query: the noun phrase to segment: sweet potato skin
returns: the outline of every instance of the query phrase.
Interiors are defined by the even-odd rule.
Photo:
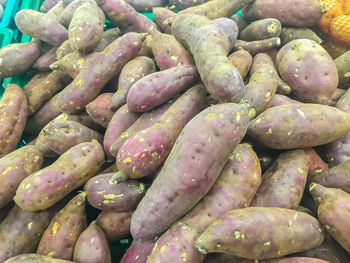
[[[59,70],[64,72],[70,76],[73,79],[78,75],[82,68],[85,60],[92,56],[82,56],[82,54],[75,52],[72,51],[59,60],[50,65],[50,69],[55,70]]]
[[[274,98],[273,96],[271,107],[274,107],[286,104],[300,104],[301,102],[294,100],[284,95],[276,94],[275,94]]]
[[[176,8],[181,9],[185,9],[194,6],[202,4],[206,2],[208,2],[208,0],[200,0],[196,1],[190,0],[170,0],[170,2],[173,6],[174,4]]]
[[[152,11],[152,8],[157,7],[161,7],[166,5],[168,1],[169,0],[126,0],[126,2],[132,6],[133,6],[134,9],[139,12],[148,12]]]
[[[160,7],[156,7],[154,8],[153,9],[153,14],[155,22],[162,30],[164,32],[168,34],[171,34],[171,27],[168,25],[164,23],[167,19],[175,16],[176,14],[176,13],[166,8]]]
[[[318,35],[309,28],[288,27],[283,27],[280,37],[283,45],[284,45],[293,40],[298,39],[309,39],[321,44],[323,41]]]
[[[237,40],[234,47],[234,50],[238,50],[243,49],[247,51],[253,56],[259,53],[263,53],[271,50],[280,46],[281,45],[281,41],[279,37],[275,37],[271,38],[262,40],[250,41],[249,42],[241,40]]]
[[[212,21],[220,28],[222,34],[227,38],[228,42],[228,50],[231,51],[235,44],[239,34],[239,32],[237,24],[231,19],[225,17],[219,18],[218,18]]]
[[[338,73],[339,79],[339,83],[338,87],[340,88],[347,89],[350,85],[350,69],[349,65],[350,61],[350,51],[348,51],[346,52],[334,60]]]
[[[95,100],[89,103],[86,107],[86,111],[89,115],[94,121],[102,126],[102,127],[107,128],[109,123],[114,115],[115,111],[109,109],[108,107],[111,101],[113,94],[114,93],[104,93],[100,95],[95,99]]]
[[[56,259],[37,254],[23,254],[15,257],[11,258],[4,262],[9,263],[39,263],[37,262],[44,263],[74,263],[71,261]]]
[[[40,71],[48,71],[50,70],[49,66],[57,60],[56,55],[57,47],[54,47],[39,57],[33,65],[33,68],[37,69]]]
[[[233,52],[228,58],[229,62],[233,64],[236,68],[240,74],[243,80],[246,77],[250,69],[253,62],[253,58],[248,51],[247,51],[243,49]]]
[[[93,51],[97,52],[102,52],[108,45],[121,36],[121,33],[119,28],[112,28],[107,30],[102,33],[102,37],[100,41]]]
[[[123,257],[120,263],[146,263],[148,256],[151,252],[155,242],[151,240],[152,241],[138,242],[133,241],[133,242],[130,247],[126,252]]]
[[[207,194],[219,175],[231,153],[241,140],[246,132],[248,121],[248,115],[246,109],[242,106],[231,103],[211,106],[200,113],[189,122],[182,131],[163,167],[137,208],[132,218],[131,225],[131,232],[135,240],[145,240],[157,236],[163,232],[173,223],[190,210],[203,196]],[[172,185],[171,189],[162,187],[162,193],[159,192],[160,186],[166,184]],[[196,147],[187,147],[196,141]],[[199,126],[202,132],[198,133]],[[149,203],[154,203],[150,207]],[[200,136],[193,136],[197,134]]]
[[[44,13],[46,13],[60,1],[58,0],[45,0],[40,7],[40,11]]]
[[[323,230],[317,219],[305,213],[293,210],[282,208],[251,207],[229,211],[207,228],[196,241],[196,246],[199,251],[206,254],[214,252],[235,254],[240,257],[254,259],[263,259],[280,257],[285,255],[310,249],[319,245],[323,242],[324,238]],[[232,233],[231,235],[223,234],[225,233]],[[271,225],[274,226],[272,230]]]
[[[292,257],[288,258],[274,259],[263,261],[261,262],[263,263],[327,263],[328,261],[323,260],[315,258],[303,257]]]
[[[280,21],[276,19],[272,18],[268,18],[259,20],[253,22],[249,25],[242,31],[240,33],[240,39],[246,41],[262,40],[274,37],[279,37],[281,33],[282,29],[282,27]]]
[[[303,148],[303,150],[307,155],[309,160],[308,175],[311,176],[325,171],[328,170],[328,164],[324,162],[314,149],[311,147],[307,148]],[[308,180],[310,178],[309,176]]]
[[[94,2],[90,0],[73,0],[72,2],[68,4],[60,16],[59,20],[60,24],[64,25],[67,29],[68,28],[73,16],[73,15],[78,8],[83,4],[87,2]]]

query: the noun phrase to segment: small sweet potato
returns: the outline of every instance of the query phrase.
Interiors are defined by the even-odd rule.
[[[44,263],[73,263],[72,261],[68,261],[64,260],[56,259],[49,257],[37,254],[23,254],[16,256],[5,261],[7,263],[39,263],[37,262]]]
[[[86,111],[89,115],[94,121],[102,126],[102,127],[107,128],[110,121],[115,113],[115,111],[109,109],[108,107],[111,101],[113,94],[114,93],[104,93],[100,95],[95,99],[95,100],[89,103],[86,107]]]
[[[40,7],[40,11],[44,13],[46,13],[60,1],[58,0],[47,0],[43,1],[43,2]]]
[[[160,7],[165,6],[168,2],[168,0],[126,0],[126,2],[132,6],[136,11],[141,12],[149,12],[155,7]]]
[[[309,28],[303,28],[291,27],[283,27],[282,30],[280,37],[282,42],[282,45],[284,45],[293,40],[298,39],[309,39],[321,44],[323,41],[316,33]]]
[[[33,65],[32,67],[39,70],[40,71],[49,71],[50,69],[50,67],[49,66],[57,60],[56,55],[57,47],[54,47],[39,57]]]
[[[157,7],[153,8],[153,14],[155,23],[163,30],[164,33],[171,34],[171,27],[168,26],[170,25],[164,24],[164,22],[165,20],[169,18],[173,17],[177,14],[167,8],[160,7]]]
[[[71,52],[59,60],[50,65],[50,69],[53,70],[59,70],[64,72],[70,76],[73,79],[78,75],[82,68],[85,60],[93,55],[91,54],[87,56],[81,56],[83,55],[77,52]]]
[[[56,54],[57,61],[61,59],[70,53],[74,52],[73,51],[73,49],[71,48],[69,40],[64,41],[57,49]]]
[[[349,67],[350,61],[350,51],[347,51],[347,52],[340,56],[334,60],[338,73],[339,79],[339,83],[338,87],[340,88],[347,89],[350,87],[350,65]]]
[[[152,36],[149,34],[148,34],[142,44],[142,46],[140,50],[137,55],[138,56],[145,56],[151,58],[153,58],[152,45]]]
[[[271,50],[281,45],[281,41],[279,37],[274,37],[268,39],[252,41],[249,42],[241,40],[237,40],[235,44],[234,49],[235,50],[243,49],[247,51],[253,56],[259,53],[263,53]]]
[[[325,171],[328,170],[328,164],[324,162],[314,149],[311,147],[307,148],[303,148],[303,151],[307,154],[309,161],[308,175],[311,176]]]
[[[121,33],[119,28],[112,28],[107,30],[102,33],[102,37],[100,41],[93,51],[97,52],[102,52],[108,45],[121,36]]]
[[[47,12],[47,14],[54,18],[55,18],[55,20],[59,21],[59,19],[65,8],[64,4],[64,0],[61,0]]]
[[[203,3],[208,2],[208,0],[195,0],[197,1],[189,0],[170,0],[170,3],[176,7],[178,9],[185,9],[194,6],[199,5]]]
[[[151,240],[152,241],[148,241],[140,242],[134,241],[124,255],[120,263],[146,263],[148,256],[151,252],[153,247],[154,247],[155,241]]]
[[[243,80],[246,77],[250,69],[253,62],[253,58],[248,51],[242,49],[232,53],[228,58],[229,62],[233,64],[236,68],[240,74]]]
[[[246,28],[249,24],[247,20],[246,20],[241,16],[237,14],[235,14],[230,17],[237,25],[239,30],[239,32],[240,32]]]
[[[257,20],[248,25],[245,29],[241,31],[239,36],[241,40],[248,41],[260,40],[267,39],[280,36],[282,29],[282,27],[280,21],[276,19],[272,18],[267,18],[265,19]]]
[[[74,14],[77,9],[82,5],[87,2],[95,2],[92,0],[73,0],[72,2],[68,4],[62,13],[59,19],[59,22],[67,28],[68,28]]]

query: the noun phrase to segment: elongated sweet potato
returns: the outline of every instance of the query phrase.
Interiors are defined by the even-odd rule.
[[[167,8],[160,7],[156,7],[154,8],[153,9],[153,14],[155,23],[161,28],[163,32],[170,34],[171,34],[171,27],[168,25],[163,23],[166,21],[166,19],[173,17],[177,14]]]
[[[235,14],[230,17],[233,21],[235,21],[238,27],[240,33],[243,29],[244,29],[249,25],[248,21],[243,18],[243,17],[237,14]]]
[[[133,213],[133,211],[120,212],[111,210],[106,210],[108,211],[102,211],[99,215],[96,220],[96,224],[103,230],[109,242],[113,242],[120,239],[127,237],[130,233],[130,229],[131,217]]]
[[[321,44],[323,41],[316,33],[309,28],[286,27],[283,27],[282,30],[280,37],[281,39],[282,45],[284,45],[293,40],[298,39],[309,39]]]
[[[248,207],[256,192],[261,182],[261,170],[257,156],[248,144],[241,144],[235,148],[213,187],[205,197],[183,218],[176,223],[158,239],[151,254],[148,259],[148,263],[162,262],[166,262],[167,258],[171,258],[173,263],[182,262],[184,257],[188,262],[202,262],[203,255],[195,248],[195,241],[199,236],[209,225],[223,214],[231,210],[244,207]]]
[[[144,130],[139,131],[127,140],[119,149],[116,160],[118,170],[124,172],[131,178],[141,178],[153,174],[163,163],[169,154],[176,140],[184,127],[201,109],[204,101],[205,91],[203,85],[199,84],[191,88],[176,100],[169,108],[158,120],[154,125]]]
[[[281,41],[279,37],[275,37],[267,39],[252,41],[249,42],[241,40],[237,40],[235,44],[234,49],[235,50],[243,49],[247,51],[253,56],[259,53],[263,53],[269,51],[278,47],[281,45]]]
[[[253,61],[253,57],[250,54],[250,53],[245,50],[242,49],[232,53],[228,58],[229,62],[233,64],[236,68],[240,74],[243,80],[246,77],[251,67]]]
[[[328,263],[328,261],[323,260],[315,258],[305,257],[292,257],[288,258],[275,259],[265,260],[261,262],[263,263]]]
[[[102,126],[102,127],[107,128],[110,121],[115,113],[115,111],[109,109],[108,107],[111,101],[113,94],[114,93],[104,93],[100,95],[95,99],[95,100],[89,103],[86,107],[86,111],[89,115],[94,121]]]
[[[155,62],[154,64],[153,60],[145,56],[138,56],[126,64],[121,71],[118,82],[118,87],[117,91],[113,96],[110,103],[109,108],[115,110],[119,109],[123,105],[126,103],[128,94],[130,89],[134,83],[145,76],[150,74],[156,71]]]
[[[246,132],[248,121],[248,113],[244,107],[233,103],[227,103],[228,104],[215,105],[208,108],[200,113],[187,124],[181,133],[163,167],[137,208],[132,218],[131,225],[131,232],[135,240],[145,240],[159,235],[163,232],[172,224],[189,211],[201,198],[207,194],[219,175],[231,153],[241,140]],[[171,185],[171,187],[163,188],[167,184]],[[196,131],[200,129],[200,134]],[[152,206],[148,205],[152,202]]]
[[[257,20],[248,25],[243,31],[241,31],[239,36],[241,40],[249,41],[260,40],[266,39],[274,37],[279,37],[281,33],[282,29],[282,27],[280,21],[276,19],[272,18],[267,18],[265,19]]]
[[[121,33],[119,28],[112,28],[107,30],[102,33],[102,37],[100,41],[93,51],[97,52],[102,52],[108,45],[121,36]]]
[[[314,149],[311,147],[309,148],[303,148],[303,151],[307,154],[309,161],[308,175],[311,176],[325,171],[328,170],[328,164],[324,162]],[[310,178],[309,176],[308,180]]]
[[[29,9],[23,9],[16,13],[15,19],[16,25],[21,32],[27,35],[38,39],[53,45],[58,46],[64,41],[68,38],[68,34],[67,29],[63,26],[53,17],[47,14],[41,13],[37,11]]]
[[[294,100],[286,96],[278,94],[275,94],[274,98],[273,96],[271,107],[274,107],[286,104],[301,104],[301,102]]]
[[[57,61],[58,60],[59,60],[63,58],[64,56],[68,55],[68,54],[73,52],[73,49],[71,48],[69,40],[64,41],[57,49],[56,54]]]
[[[190,0],[170,0],[170,3],[176,7],[178,9],[184,9],[201,4],[209,1],[207,0],[195,0],[197,1]]]
[[[238,209],[228,212],[217,220],[208,228],[201,235],[196,242],[196,246],[199,251],[204,254],[213,252],[228,253],[236,255],[241,257],[253,259],[263,259],[280,257],[289,254],[302,251],[313,248],[321,244],[324,239],[324,235],[323,230],[317,219],[305,213],[293,210],[282,208],[250,207],[248,208]]]
[[[51,73],[48,72],[42,72],[35,74],[23,88],[24,92],[26,90],[30,90],[32,89],[44,79]]]
[[[56,55],[57,47],[54,47],[39,57],[33,65],[33,68],[37,69],[40,71],[49,71],[50,69],[50,67],[49,66],[57,60]]]
[[[96,173],[104,161],[104,155],[102,147],[96,140],[88,143],[82,143],[73,147],[65,153],[56,161],[51,165],[37,172],[32,174],[24,179],[18,189],[14,198],[15,202],[23,208],[31,211],[42,210],[52,206],[53,205],[64,198],[70,192],[83,184]]]
[[[37,254],[22,254],[15,257],[9,259],[4,262],[9,263],[39,263],[37,262],[44,263],[73,263],[72,261],[68,261],[64,260],[56,259],[49,257]]]
[[[107,240],[105,235],[102,230],[96,223],[94,220],[89,226],[80,236],[75,247],[74,252],[74,262],[79,263],[97,263],[95,262],[104,263],[111,263],[111,255],[109,249]]]
[[[40,7],[40,11],[44,13],[46,13],[60,1],[58,0],[45,0],[41,5]]]
[[[348,252],[350,251],[350,245],[349,232],[350,228],[348,227],[350,214],[349,211],[350,195],[342,190],[335,188],[328,188],[313,182],[310,186],[309,190],[313,198],[318,205],[318,210],[317,212],[319,221],[324,225],[327,232]]]
[[[268,109],[250,122],[248,130],[248,135],[258,140],[270,148],[279,149],[290,149],[302,147],[308,147],[326,144],[342,136],[350,130],[350,114],[341,111],[333,107],[315,104],[289,104],[278,106]]]
[[[142,44],[142,46],[140,50],[137,55],[138,56],[145,56],[151,58],[153,58],[152,47],[152,36],[149,34],[148,34]]]
[[[169,0],[126,0],[126,2],[132,6],[136,11],[141,12],[147,12],[151,11],[153,7],[161,7],[166,5],[168,1]]]
[[[236,68],[231,64],[227,58],[227,56],[229,45],[228,40],[223,34],[220,28],[212,21],[205,17],[197,15],[187,14],[186,15],[176,16],[176,20],[172,23],[172,31],[177,40],[190,50],[193,55],[199,73],[204,84],[213,97],[223,101],[239,102],[242,98],[244,94],[244,84],[242,78]]]
[[[55,102],[62,112],[73,114],[83,110],[87,104],[96,98],[104,85],[116,75],[128,61],[132,59],[140,49],[145,36],[144,34],[131,33],[127,33],[113,42],[102,52],[94,54],[91,59],[85,61],[81,70],[73,82],[57,95]]]
[[[239,33],[238,27],[236,23],[231,19],[224,17],[220,18],[218,18],[212,21],[220,28],[222,34],[227,38],[229,46],[228,48],[229,52],[231,51],[235,44]]]
[[[0,158],[11,152],[15,148],[21,137],[26,123],[28,112],[27,98],[24,93],[20,87],[14,84],[9,84],[2,97],[0,103]]]
[[[32,40],[31,42],[25,43],[14,43],[6,46],[0,49],[0,78],[4,78],[16,76],[21,74],[25,72],[30,68],[40,55],[40,41],[36,40]]]
[[[51,8],[47,13],[48,15],[53,16],[51,17],[55,18],[55,20],[59,21],[60,16],[63,12],[65,8],[64,4],[64,0],[59,0],[61,1],[58,1],[56,5]]]
[[[243,16],[250,20],[262,19],[263,18],[275,18],[279,20],[283,25],[295,26],[300,27],[310,27],[318,24],[321,18],[323,12],[321,2],[317,0],[306,0],[308,1],[300,0],[255,0],[252,4],[245,7],[242,11]]]
[[[37,147],[44,157],[53,158],[57,158],[58,156],[58,154],[53,151],[49,146],[46,139],[46,134],[47,128],[50,124],[50,121],[40,132],[37,137],[34,143],[35,146]]]
[[[86,193],[82,192],[75,197],[62,209],[54,216],[42,237],[38,246],[36,253],[59,259],[71,260],[73,257],[74,248],[80,235],[87,226],[85,210],[85,203]]]
[[[50,69],[53,70],[59,70],[64,72],[70,76],[73,80],[78,75],[82,68],[85,60],[86,60],[93,55],[92,54],[87,56],[81,56],[83,55],[77,52],[71,52],[65,56],[61,59],[57,61],[50,65]]]
[[[338,87],[340,88],[347,89],[350,87],[350,68],[349,64],[350,58],[350,51],[348,51],[334,60],[338,73],[339,79],[339,83]]]
[[[155,241],[150,240],[152,241],[136,242],[134,240],[130,247],[126,252],[123,257],[120,263],[146,263],[148,255],[150,254],[155,243]]]
[[[72,2],[68,4],[60,16],[59,21],[59,22],[67,28],[68,28],[74,14],[77,9],[82,5],[87,2],[95,2],[92,0],[73,0]]]

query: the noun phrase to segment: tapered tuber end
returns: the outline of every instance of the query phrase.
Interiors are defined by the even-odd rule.
[[[196,247],[198,251],[202,254],[206,255],[207,253],[208,252],[204,249],[199,246],[201,245],[196,244]]]

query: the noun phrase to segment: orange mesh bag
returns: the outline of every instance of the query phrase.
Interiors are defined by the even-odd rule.
[[[347,43],[350,44],[350,16],[344,15],[340,16],[339,16],[332,20],[331,26],[330,27],[331,35],[333,38]]]
[[[343,15],[343,13],[342,6],[338,0],[323,0],[322,3],[325,13],[322,15],[319,26],[324,33],[330,34],[330,26],[333,19],[338,16]]]
[[[344,0],[342,1],[342,5],[343,13],[346,15],[350,15],[350,0]]]

